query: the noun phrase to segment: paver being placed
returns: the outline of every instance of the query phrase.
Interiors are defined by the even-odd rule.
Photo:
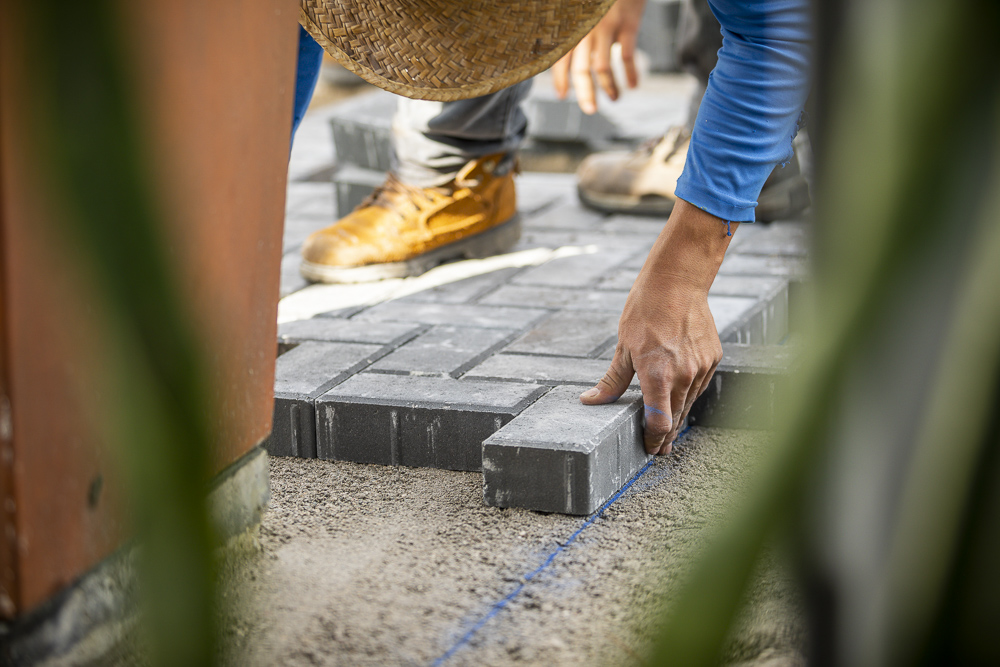
[[[617,335],[619,315],[613,312],[599,311],[561,311],[553,315],[523,335],[505,349],[510,352],[570,357],[590,357],[600,352],[609,341]]]
[[[295,456],[311,458],[316,456],[314,400],[319,395],[371,363],[387,350],[385,346],[348,343],[305,342],[279,357],[276,364],[275,403],[272,433],[267,444],[268,453],[277,456]]]
[[[446,326],[435,326],[381,359],[370,367],[372,371],[394,372],[400,374],[426,374],[459,376],[516,335],[517,330]]]
[[[578,399],[579,389],[575,387],[556,387],[483,442],[484,501],[490,505],[581,515],[590,514],[622,487],[649,459],[642,446],[641,427],[643,404],[639,392],[631,391],[611,405],[583,406]]]
[[[424,303],[400,300],[383,303],[372,307],[355,316],[353,319],[364,321],[390,321],[411,322],[438,325],[451,325],[506,329],[510,328],[519,329],[527,328],[547,315],[551,311],[535,308],[493,307],[489,306],[452,304]]]
[[[528,305],[554,309],[575,310],[603,310],[621,313],[628,295],[628,291],[603,291],[587,289],[575,289],[555,287],[505,285],[500,287],[480,300],[479,304],[490,305]]]
[[[502,382],[482,382],[445,378],[397,375],[378,373],[361,373],[344,382],[316,400],[317,433],[317,454],[321,458],[370,463],[465,470],[481,470],[482,441],[506,424],[548,389],[539,385]]]

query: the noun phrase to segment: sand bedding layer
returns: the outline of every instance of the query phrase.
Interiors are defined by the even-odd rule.
[[[583,524],[585,519],[484,506],[479,474],[281,458],[271,459],[272,500],[257,542],[232,550],[225,564],[225,662],[234,665],[425,665],[439,658]],[[661,458],[542,572],[445,662],[449,665],[520,664],[572,665],[642,664],[662,611],[707,535],[707,525],[723,515],[743,490],[745,472],[768,444],[768,436],[759,432],[691,429],[672,456]],[[802,665],[803,624],[790,584],[776,555],[763,562],[738,633],[726,653],[731,664]]]

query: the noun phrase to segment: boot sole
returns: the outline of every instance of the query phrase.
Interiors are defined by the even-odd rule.
[[[480,259],[506,252],[515,246],[521,236],[521,220],[518,213],[507,221],[484,231],[404,261],[349,267],[335,267],[303,261],[300,266],[300,274],[309,281],[337,284],[371,282],[389,279],[417,276],[447,261],[458,259]]]
[[[584,205],[599,212],[612,214],[623,213],[634,215],[657,216],[669,216],[674,206],[674,201],[665,197],[653,195],[642,196],[603,194],[589,193],[578,186],[578,197]]]

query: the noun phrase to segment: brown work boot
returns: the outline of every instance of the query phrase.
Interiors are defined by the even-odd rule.
[[[602,152],[591,155],[582,162],[577,172],[579,199],[586,205],[602,212],[666,216],[671,212],[675,201],[674,187],[683,170],[690,142],[690,133],[684,127],[673,127],[662,137],[648,141],[632,152]],[[789,217],[803,211],[810,203],[808,185],[800,170],[797,155],[784,166],[777,166],[767,180],[759,196],[755,216],[757,220],[766,221]]]
[[[402,183],[395,175],[389,174],[385,183],[348,216],[308,237],[302,249],[301,274],[309,280],[332,283],[353,283],[418,275],[445,261],[461,258],[483,258],[509,250],[516,244],[520,234],[512,169],[501,175],[493,173],[505,155],[499,154],[471,160],[446,186],[419,188]]]
[[[647,141],[634,151],[611,151],[592,154],[581,163],[577,171],[578,191],[581,202],[587,206],[603,212],[669,216],[675,202],[674,187],[683,170],[691,135],[682,127],[673,127],[662,137]]]

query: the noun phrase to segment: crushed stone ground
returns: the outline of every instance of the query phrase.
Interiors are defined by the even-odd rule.
[[[484,506],[480,474],[426,469],[398,468],[309,459],[271,458],[272,500],[253,548],[231,549],[224,565],[224,663],[232,665],[430,665],[584,523],[582,518]],[[449,665],[639,665],[646,658],[660,618],[712,528],[746,489],[746,474],[770,440],[761,432],[691,428],[670,458],[663,457],[518,596],[445,663]],[[731,665],[803,665],[804,629],[798,601],[779,553],[765,557],[736,634],[725,654]]]

